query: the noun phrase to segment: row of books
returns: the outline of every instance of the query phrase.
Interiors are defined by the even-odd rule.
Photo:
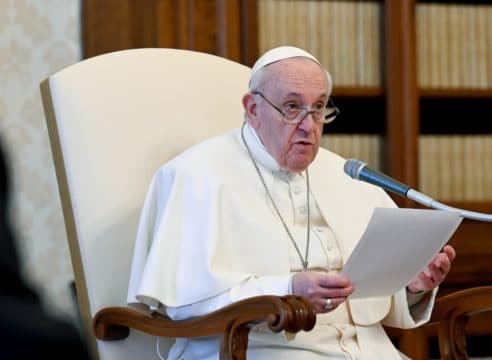
[[[380,28],[382,7],[380,2],[364,1],[330,1],[308,0],[258,0],[259,46],[261,52],[280,45],[291,45],[300,47],[310,52],[319,59],[332,76],[336,86],[381,86],[381,57]]]
[[[492,135],[422,135],[419,140],[419,171],[420,177],[419,182],[421,191],[438,199],[460,201],[469,201],[492,200]]]
[[[445,201],[492,201],[492,135],[422,135],[419,139],[419,186],[418,190],[434,198]],[[321,146],[346,158],[356,158],[368,164],[371,168],[384,171],[382,156],[384,152],[383,145],[384,137],[377,135],[356,134],[358,135],[329,134],[322,137]]]
[[[381,170],[382,168],[382,162],[381,155],[383,152],[382,146],[383,146],[382,136],[378,135],[359,134],[355,135],[341,134],[329,134],[322,136],[320,146],[340,155],[347,159],[354,158],[364,162],[374,169]]]
[[[417,25],[416,31],[417,41],[418,71],[418,80],[421,87],[437,88],[442,87],[458,87],[481,88],[492,87],[492,5],[440,4],[432,3],[418,4],[416,13]]]
[[[259,46],[261,52],[280,45],[292,45],[301,47],[314,54],[331,73],[336,86],[381,87],[383,59],[381,45],[383,22],[382,1],[286,0],[258,0]],[[418,78],[419,86],[431,88],[449,87],[492,88],[492,5],[440,3],[416,3],[416,30]]]

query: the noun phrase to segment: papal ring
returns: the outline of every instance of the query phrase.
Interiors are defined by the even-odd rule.
[[[329,309],[333,308],[332,299],[328,298],[327,297],[326,302],[324,306],[325,309]]]

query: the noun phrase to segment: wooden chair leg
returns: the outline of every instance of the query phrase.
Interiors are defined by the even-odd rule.
[[[405,354],[414,360],[426,360],[429,358],[428,343],[428,334],[425,328],[417,328],[415,329],[403,330],[400,339],[400,344],[399,349]]]
[[[226,331],[222,339],[221,345],[220,360],[246,360],[246,354],[248,341],[248,337],[250,329],[249,325],[243,323],[241,324],[233,324],[228,331]]]
[[[442,360],[463,359],[469,359],[466,347],[466,339],[465,328],[468,321],[468,316],[459,316],[455,317],[451,317],[441,322],[439,328],[439,347]]]

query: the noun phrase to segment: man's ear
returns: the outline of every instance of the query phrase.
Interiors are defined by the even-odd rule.
[[[259,124],[259,120],[257,114],[257,106],[256,99],[255,95],[251,93],[248,93],[243,96],[242,100],[243,106],[245,111],[246,119],[251,126],[256,129],[258,128]]]

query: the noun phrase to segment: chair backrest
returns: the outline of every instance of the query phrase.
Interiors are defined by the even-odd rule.
[[[64,69],[46,79],[41,85],[41,89],[57,176],[83,322],[91,348],[102,359],[116,359],[157,358],[155,338],[132,331],[126,340],[113,342],[96,341],[92,334],[92,318],[100,308],[111,306],[125,306],[136,229],[146,190],[155,171],[162,164],[196,142],[239,126],[243,119],[241,97],[246,92],[250,68],[213,55],[190,51],[171,49],[136,49],[111,53],[88,59]]]

